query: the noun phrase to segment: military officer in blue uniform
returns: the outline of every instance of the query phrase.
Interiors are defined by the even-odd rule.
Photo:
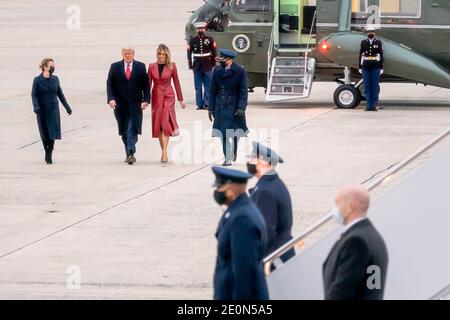
[[[366,29],[368,38],[362,41],[361,43],[359,59],[359,70],[363,77],[365,91],[365,95],[367,104],[365,111],[378,111],[377,105],[379,100],[379,87],[380,77],[383,73],[383,66],[384,62],[382,42],[375,38],[375,27],[370,25],[366,27]]]
[[[236,161],[238,144],[239,139],[247,135],[248,131],[246,123],[245,112],[248,101],[248,79],[244,68],[233,61],[237,54],[230,50],[221,48],[220,53],[219,65],[214,68],[212,76],[210,95],[209,118],[213,123],[213,137],[221,137],[223,153],[225,157],[224,166],[230,166],[232,161]]]
[[[263,218],[259,210],[246,193],[247,182],[251,175],[247,173],[218,166],[212,168],[216,178],[215,183],[214,199],[219,205],[227,207],[220,221],[216,234],[218,242],[218,250],[214,278],[214,300],[267,300],[269,296],[262,263],[264,256],[266,244],[266,231]]]
[[[252,200],[260,210],[264,218],[268,237],[266,255],[268,255],[292,239],[292,235],[291,231],[293,222],[293,217],[291,199],[289,192],[286,186],[280,178],[275,169],[278,164],[285,162],[276,152],[265,146],[253,141],[253,149],[247,167],[249,173],[257,177],[258,181],[255,187],[249,190]],[[280,258],[284,262],[296,254],[292,248]]]
[[[212,69],[216,64],[217,55],[216,44],[212,37],[205,35],[207,25],[206,22],[198,22],[194,24],[197,30],[197,36],[190,39],[187,50],[188,64],[190,70],[193,70],[194,76],[194,82],[196,94],[196,100],[197,110],[208,109],[209,103],[209,93]]]

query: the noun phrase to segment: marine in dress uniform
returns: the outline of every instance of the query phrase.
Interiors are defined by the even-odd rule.
[[[359,61],[359,65],[360,73],[362,73],[363,78],[367,105],[365,111],[378,111],[377,105],[379,100],[379,89],[380,75],[383,74],[383,66],[384,62],[382,45],[381,41],[375,38],[375,27],[369,26],[365,28],[369,37],[361,42]]]
[[[217,137],[221,138],[223,153],[225,157],[224,166],[230,166],[232,161],[236,161],[237,155],[238,142],[240,138],[247,135],[248,131],[246,123],[245,112],[248,101],[248,79],[244,68],[233,61],[237,54],[231,50],[225,49],[220,49],[220,64],[214,68],[212,76],[210,95],[209,116],[210,120],[213,121],[213,137]]]
[[[291,231],[293,222],[293,218],[291,198],[287,188],[275,170],[276,166],[284,161],[276,152],[265,146],[253,141],[253,149],[250,160],[247,164],[248,172],[259,179],[255,187],[249,190],[252,200],[260,210],[263,216],[265,221],[268,239],[267,243],[266,256],[268,255],[292,239],[292,235]],[[292,248],[280,258],[284,262],[296,254]]]
[[[216,43],[212,37],[205,35],[205,31],[207,24],[204,22],[198,22],[193,25],[197,28],[197,36],[190,39],[187,50],[187,53],[189,69],[193,70],[194,76],[194,82],[196,94],[196,100],[197,110],[208,109],[209,103],[209,94],[212,70],[216,63],[217,52],[216,51]]]
[[[214,198],[219,205],[228,206],[220,221],[216,234],[218,242],[218,249],[214,277],[214,300],[265,300],[269,299],[267,286],[263,270],[263,261],[266,244],[266,231],[263,218],[259,210],[245,192],[247,182],[251,175],[247,173],[218,166],[212,168],[216,178],[215,185]]]

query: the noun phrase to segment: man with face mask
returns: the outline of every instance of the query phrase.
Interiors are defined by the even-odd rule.
[[[384,73],[383,68],[384,62],[383,53],[383,49],[381,41],[375,38],[375,27],[369,24],[366,28],[368,38],[361,42],[359,65],[359,72],[363,75],[366,103],[366,107],[365,111],[378,111],[379,89],[380,76]]]
[[[332,248],[323,266],[323,275],[325,299],[330,300],[383,300],[388,263],[388,253],[384,241],[367,217],[370,201],[370,196],[367,190],[361,186],[349,186],[341,189],[336,198],[336,205],[332,212],[336,220],[341,224],[345,226],[345,230],[341,237]]]
[[[227,49],[220,49],[220,64],[214,68],[212,76],[210,95],[209,116],[210,121],[213,121],[213,129],[212,136],[221,138],[223,152],[225,159],[223,166],[230,166],[237,158],[238,141],[242,137],[246,136],[248,132],[246,121],[245,112],[248,101],[248,79],[244,68],[233,61],[237,55],[234,51]]]
[[[273,252],[287,242],[292,239],[291,228],[292,230],[293,219],[291,199],[288,189],[278,175],[275,169],[278,164],[284,162],[282,158],[274,151],[257,142],[253,142],[253,150],[247,165],[248,172],[259,179],[255,187],[249,190],[252,200],[260,210],[264,218],[268,237],[266,256]],[[292,248],[280,258],[284,262],[296,254]]]
[[[217,54],[216,51],[216,43],[212,37],[205,35],[207,24],[206,22],[198,22],[194,24],[198,35],[190,39],[187,50],[188,64],[190,70],[193,70],[194,76],[194,82],[196,94],[196,100],[197,110],[208,109],[209,103],[209,96],[211,72],[216,63]]]
[[[214,199],[219,205],[228,207],[220,220],[216,235],[218,242],[218,249],[216,265],[214,275],[214,300],[268,300],[268,291],[264,275],[262,261],[264,257],[266,242],[266,233],[264,221],[260,212],[246,193],[247,182],[251,175],[241,171],[215,166],[211,169],[215,175],[215,184]]]

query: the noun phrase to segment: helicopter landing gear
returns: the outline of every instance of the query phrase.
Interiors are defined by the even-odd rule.
[[[334,102],[337,107],[343,109],[353,109],[359,106],[361,99],[361,94],[358,88],[351,84],[343,84],[338,87],[334,93]]]
[[[344,70],[344,77],[345,77],[344,81],[340,80],[336,80],[340,85],[335,91],[333,96],[335,105],[339,108],[344,109],[352,109],[357,108],[363,99],[363,97],[361,93],[360,88],[363,83],[362,79],[353,85],[350,79],[350,70],[347,66]]]

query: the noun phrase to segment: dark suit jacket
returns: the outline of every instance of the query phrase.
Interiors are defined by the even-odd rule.
[[[131,116],[131,118],[134,126],[140,135],[142,132],[142,116],[141,103],[144,102],[150,103],[150,91],[148,75],[145,64],[134,59],[130,80],[127,80],[125,72],[125,62],[122,60],[111,65],[108,76],[107,83],[107,104],[112,100],[116,101],[117,105],[114,111],[118,125],[120,135],[125,135],[128,121]]]
[[[220,222],[216,235],[218,242],[218,252],[214,276],[214,299],[219,300],[268,300],[268,293],[262,262],[265,252],[266,234],[263,217],[258,209],[247,195],[243,194],[232,203],[224,214]]]
[[[32,89],[32,100],[34,111],[37,115],[37,119],[40,135],[42,140],[52,140],[61,139],[61,125],[58,98],[61,102],[68,113],[71,109],[62,91],[59,80],[57,76],[52,75],[47,80],[42,74],[34,78]]]
[[[368,219],[365,219],[355,224],[342,235],[341,239],[337,241],[327,258],[323,266],[323,275],[325,294],[325,299],[330,300],[342,300],[346,299],[355,300],[379,300],[383,299],[388,263],[388,254],[384,241],[381,236]],[[374,274],[372,270],[368,273],[368,266],[379,266],[381,275],[381,289],[369,289],[367,285],[367,279]]]
[[[292,206],[289,192],[285,185],[276,173],[272,174],[268,174],[261,177],[255,187],[250,190],[251,199],[260,210],[264,218],[268,237],[266,255],[277,249],[287,242],[292,239],[291,229],[293,222]],[[296,254],[292,249],[282,256],[282,260],[285,261]]]

